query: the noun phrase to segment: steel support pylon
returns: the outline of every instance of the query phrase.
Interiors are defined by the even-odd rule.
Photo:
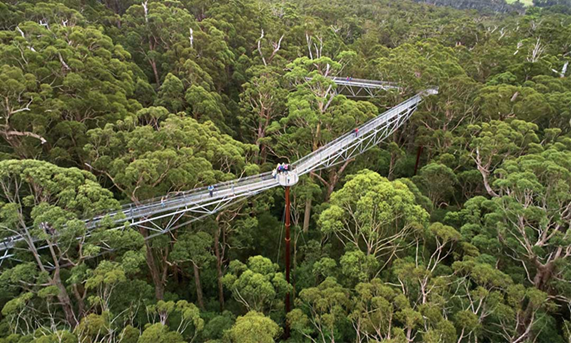
[[[290,222],[291,218],[290,209],[291,204],[290,201],[290,186],[286,186],[285,189],[285,257],[286,279],[287,283],[291,285],[290,273],[291,271],[291,251]],[[291,311],[291,296],[289,292],[286,295],[285,302],[286,314]],[[285,335],[287,339],[289,336],[289,326],[286,321],[286,331]]]

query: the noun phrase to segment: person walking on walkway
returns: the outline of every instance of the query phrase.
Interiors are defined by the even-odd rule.
[[[209,190],[210,197],[213,197],[214,187],[213,185],[209,185],[208,188],[208,192]]]

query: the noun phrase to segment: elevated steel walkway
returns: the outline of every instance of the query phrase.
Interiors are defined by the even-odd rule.
[[[164,234],[221,210],[240,200],[281,185],[294,185],[300,176],[344,162],[366,151],[388,137],[410,117],[425,96],[438,93],[438,89],[427,89],[376,117],[359,127],[357,132],[349,132],[299,160],[291,164],[292,170],[287,174],[279,174],[275,177],[269,172],[216,184],[211,192],[207,186],[183,192],[173,193],[161,197],[124,205],[117,211],[113,211],[85,220],[88,233],[101,226],[110,219],[113,223],[113,229],[119,229],[128,226],[144,227],[152,232],[146,239]],[[358,79],[347,80],[340,78],[331,78],[340,87],[378,87],[375,89],[393,89],[398,87],[392,83]],[[9,237],[0,241],[0,263],[5,259],[13,257],[12,251],[19,242],[26,240],[41,244],[40,240],[19,235]],[[156,222],[161,221],[161,226]],[[42,249],[41,245],[36,249]]]

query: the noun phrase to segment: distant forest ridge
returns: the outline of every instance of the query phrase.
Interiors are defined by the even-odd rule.
[[[571,0],[412,0],[418,3],[423,3],[441,6],[447,6],[459,9],[472,9],[480,11],[491,11],[504,13],[509,12],[516,12],[523,13],[526,7],[533,6],[544,8],[550,8],[551,11],[569,14],[571,11]]]
[[[519,1],[521,3],[525,6],[532,6],[534,5],[533,0],[506,0],[507,2],[511,4],[515,3]]]
[[[525,12],[525,2],[518,2],[516,1],[509,3],[504,0],[412,0],[418,3],[423,3],[441,6],[448,6],[459,9],[472,9],[480,11],[491,11],[504,13],[509,12]]]

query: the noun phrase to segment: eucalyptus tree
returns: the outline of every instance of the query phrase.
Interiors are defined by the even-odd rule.
[[[282,299],[292,290],[292,286],[286,281],[283,273],[278,272],[279,266],[273,263],[267,258],[260,256],[254,256],[249,258],[247,264],[237,261],[232,261],[228,271],[223,280],[225,285],[232,293],[236,301],[240,303],[249,311],[255,311],[269,314],[270,312],[283,309],[283,303]]]
[[[178,192],[236,178],[244,173],[248,174],[257,173],[258,167],[248,163],[249,157],[255,153],[255,146],[241,143],[222,133],[210,121],[202,124],[191,118],[169,114],[167,110],[161,107],[152,107],[141,111],[128,120],[110,124],[102,129],[95,129],[89,132],[89,144],[85,146],[89,157],[88,167],[109,180],[126,198],[135,203],[156,196],[168,198]],[[147,260],[155,288],[157,298],[162,300],[168,275],[168,259],[171,247],[168,237],[163,236],[147,242]],[[140,228],[142,234],[147,237],[146,229]]]
[[[18,157],[34,158],[44,151],[50,160],[68,164],[80,164],[83,158],[83,148],[86,130],[121,119],[138,110],[142,106],[134,99],[136,85],[143,94],[148,87],[141,72],[130,60],[130,54],[95,27],[81,27],[70,17],[63,21],[44,25],[33,22],[22,22],[14,30],[0,32],[0,60],[2,71],[0,93],[2,98],[0,134]]]
[[[366,170],[347,178],[349,179],[342,188],[332,194],[330,207],[321,213],[318,223],[323,233],[329,235],[335,235],[343,245],[361,249],[366,255],[378,259],[383,259],[385,266],[394,258],[399,251],[411,244],[407,237],[423,227],[428,218],[428,214],[421,206],[416,204],[415,197],[405,184],[399,181],[390,181],[371,171]]]
[[[139,342],[169,342],[173,342],[178,340],[182,342],[193,342],[204,328],[204,321],[200,316],[200,312],[196,305],[185,300],[173,301],[164,301],[160,300],[155,304],[147,306],[146,311],[152,325],[147,327],[139,339]]]
[[[551,116],[551,108],[548,101],[544,95],[529,87],[519,87],[501,84],[500,85],[483,87],[480,91],[476,103],[480,104],[480,109],[483,119],[494,120],[504,120],[512,118],[545,125]]]
[[[490,196],[496,196],[497,194],[490,185],[490,177],[494,170],[507,158],[520,156],[537,147],[539,140],[536,132],[538,128],[536,124],[531,123],[519,120],[514,120],[510,122],[503,122],[494,120],[489,123],[483,123],[479,125],[474,125],[469,127],[475,136],[470,146],[470,150],[478,171],[482,174],[483,183],[487,191]]]
[[[556,285],[552,282],[566,282],[565,269],[558,269],[559,262],[571,256],[569,221],[571,201],[567,196],[571,173],[571,166],[568,162],[570,151],[548,148],[544,152],[522,156],[514,160],[505,161],[503,165],[495,171],[494,186],[497,190],[497,196],[493,199],[499,213],[503,213],[505,219],[499,227],[500,239],[513,254],[515,260],[520,262],[525,269],[530,282],[540,290],[545,291]],[[571,296],[565,292],[558,295],[565,299]]]
[[[228,67],[234,62],[235,54],[227,44],[227,34],[221,30],[229,25],[227,21],[204,18],[197,21],[194,17],[185,7],[183,2],[177,1],[145,1],[130,7],[123,17],[123,25],[119,40],[141,66],[145,65],[146,72],[153,80],[157,88],[161,86],[169,72],[183,80],[187,89],[197,80],[206,81],[212,84],[213,88],[206,91],[222,91],[227,85],[230,77]],[[205,84],[195,84],[203,88]]]
[[[486,167],[483,172],[489,172],[488,191],[492,200],[486,201],[476,198],[469,201],[469,209],[477,209],[473,216],[468,218],[466,229],[473,233],[472,241],[480,245],[487,240],[495,244],[482,246],[505,263],[513,266],[513,275],[524,284],[534,286],[531,290],[521,290],[526,294],[533,291],[539,297],[537,301],[530,301],[527,306],[523,297],[520,317],[509,331],[508,336],[529,339],[535,336],[537,332],[533,325],[538,318],[534,316],[538,308],[553,300],[567,302],[571,295],[568,288],[559,286],[568,282],[568,269],[563,261],[571,257],[571,247],[569,239],[569,215],[571,202],[568,198],[570,167],[568,160],[569,151],[564,139],[552,141],[545,140],[543,146],[529,142],[527,154],[520,155],[521,151],[517,147],[523,143],[531,141],[525,137],[535,137],[534,126],[526,127],[514,120],[515,128],[524,128],[518,132],[510,131],[508,125],[503,132],[514,134],[514,139],[494,148],[505,154],[511,153],[515,155],[494,166],[492,160],[498,156],[487,155],[491,150],[493,139],[482,132],[481,138],[475,140],[475,147],[482,150],[480,154],[491,168]],[[496,139],[505,139],[509,135],[499,134]]]
[[[198,232],[194,234],[184,234],[179,236],[170,254],[170,259],[177,263],[182,265],[183,263],[188,261],[192,264],[193,274],[195,282],[195,286],[197,295],[197,302],[199,307],[204,311],[204,301],[200,275],[200,270],[208,268],[210,263],[215,259],[211,252],[213,245],[213,240],[211,235],[205,232]]]
[[[271,319],[263,314],[255,311],[250,311],[243,316],[238,317],[235,324],[228,330],[225,336],[227,338],[234,343],[271,343],[276,341],[282,331],[280,327]]]
[[[459,169],[469,162],[469,158],[466,153],[466,146],[470,133],[465,127],[478,121],[478,105],[474,101],[481,86],[476,81],[465,75],[459,75],[439,82],[439,97],[426,98],[410,121],[416,125],[415,141],[418,145],[423,147],[428,161],[437,155],[452,154],[458,162],[452,168]]]
[[[316,342],[321,342],[350,341],[352,336],[343,330],[348,322],[348,317],[353,305],[351,301],[349,289],[345,288],[338,284],[335,278],[329,277],[316,287],[303,289],[295,300],[296,308],[287,314],[287,319],[290,326],[301,340]]]
[[[247,70],[253,75],[248,82],[243,85],[244,90],[241,94],[241,99],[240,103],[243,114],[239,117],[244,131],[244,135],[256,144],[259,148],[259,163],[265,163],[271,143],[271,136],[268,135],[268,129],[273,121],[281,119],[285,114],[288,91],[284,86],[283,77],[280,73],[278,67],[264,66],[254,66]]]
[[[431,201],[435,208],[450,204],[455,191],[455,186],[458,182],[456,175],[452,169],[442,164],[435,163],[431,163],[420,169],[419,174],[413,178],[414,182],[418,185]]]
[[[83,220],[109,210],[117,209],[118,203],[113,197],[110,191],[101,187],[92,174],[75,168],[65,169],[46,162],[32,160],[8,160],[0,162],[0,182],[2,186],[0,213],[1,221],[1,233],[3,237],[18,235],[23,239],[17,242],[14,253],[23,263],[3,271],[1,278],[5,287],[17,290],[14,298],[5,307],[5,316],[17,316],[12,319],[18,321],[18,316],[29,312],[34,316],[38,306],[43,311],[55,306],[63,311],[66,323],[74,327],[85,313],[86,309],[82,292],[83,287],[64,277],[64,268],[68,267],[82,269],[84,260],[97,256],[111,248],[134,249],[142,243],[138,235],[129,230],[123,232],[89,232]],[[37,325],[34,319],[30,324]],[[37,320],[42,323],[41,315]]]
[[[165,75],[162,65],[166,62],[164,56],[166,51],[178,48],[182,44],[189,44],[190,34],[194,19],[183,7],[179,1],[158,2],[154,1],[145,1],[128,8],[122,19],[122,34],[121,41],[132,54],[139,65],[147,65],[151,70],[147,73],[151,75],[157,88],[160,86]]]
[[[426,40],[411,44],[403,44],[396,48],[391,50],[385,50],[383,56],[373,61],[376,68],[375,72],[380,80],[397,82],[400,87],[398,92],[392,92],[387,94],[388,98],[394,101],[401,101],[407,98],[408,94],[414,93],[427,88],[427,86],[439,85],[453,78],[457,78],[461,79],[465,77],[465,73],[452,49],[445,47],[433,40]]]

